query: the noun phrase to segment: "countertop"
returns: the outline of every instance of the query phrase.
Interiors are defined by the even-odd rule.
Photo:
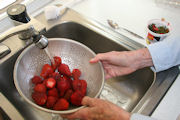
[[[173,7],[161,4],[162,3],[157,3],[153,0],[83,0],[82,2],[77,5],[72,7],[75,10],[79,12],[108,26],[107,21],[107,19],[111,19],[116,22],[121,26],[126,28],[144,37],[145,38],[147,33],[146,29],[148,21],[152,19],[159,19],[164,18],[170,23],[172,27],[172,31],[171,35],[175,36],[179,34],[180,30],[180,7],[178,8]],[[180,101],[179,103],[180,95],[179,93],[180,89],[180,76],[178,76],[178,77],[174,83],[160,103],[159,105],[153,113],[152,116],[153,117],[159,120],[175,120],[180,112]],[[130,35],[121,31],[118,31],[121,33],[127,35],[131,38],[140,43],[144,45],[146,45],[146,44],[145,40],[137,39]]]
[[[120,26],[132,31],[144,37],[145,39],[147,32],[147,24],[149,20],[154,19],[159,19],[164,18],[171,24],[172,28],[172,35],[176,36],[180,30],[180,16],[179,11],[180,13],[180,7],[179,9],[171,8],[167,6],[164,6],[160,4],[156,4],[154,0],[117,0],[97,0],[82,0],[82,2],[77,5],[73,7],[73,9],[79,12],[108,26],[107,21],[107,19],[110,19],[116,22]],[[145,45],[147,43],[143,40],[134,38],[134,37],[122,31],[119,31],[120,33],[125,34],[139,42]]]

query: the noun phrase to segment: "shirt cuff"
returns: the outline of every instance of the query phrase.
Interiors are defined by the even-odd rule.
[[[179,48],[180,44],[179,39],[180,37],[176,37],[172,36],[173,37],[166,37],[168,38],[164,40],[159,42],[148,45],[147,46],[148,49],[151,55],[153,62],[154,66],[152,68],[154,67],[155,72],[159,72],[167,69],[180,64],[180,46]]]
[[[169,43],[168,45],[166,41],[162,41],[164,42],[160,42],[148,45],[147,47],[151,55],[153,61],[153,65],[155,66],[151,67],[151,68],[153,71],[158,72],[162,71],[171,67],[172,67],[170,61],[172,61],[172,59],[170,51],[171,51],[170,48]]]
[[[157,120],[157,119],[147,116],[142,115],[137,113],[133,113],[131,116],[130,120]]]

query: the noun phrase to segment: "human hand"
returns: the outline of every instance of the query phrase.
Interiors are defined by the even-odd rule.
[[[81,109],[74,113],[65,115],[61,115],[61,117],[66,118],[69,120],[77,119],[84,120],[130,120],[130,113],[127,112],[121,108],[112,103],[108,101],[103,100],[95,98],[91,98],[86,96],[87,97],[84,97],[82,101],[82,105],[87,106],[87,107]]]
[[[90,63],[95,63],[99,61],[101,61],[106,74],[106,79],[118,76],[126,75],[131,73],[139,69],[144,67],[151,66],[153,65],[151,56],[147,48],[143,48],[139,50],[129,51],[125,51],[119,52],[115,51],[104,53],[97,54],[95,57],[90,60]]]
[[[133,64],[134,60],[133,60],[134,58],[132,54],[132,56],[126,51],[121,52],[114,51],[110,52],[97,54],[94,58],[90,60],[90,63],[95,63],[99,61],[101,61],[106,74],[106,79],[114,77],[128,74],[133,72],[138,68]]]

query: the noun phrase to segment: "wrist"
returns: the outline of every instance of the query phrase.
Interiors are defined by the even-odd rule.
[[[130,120],[131,114],[128,112],[127,111],[124,117],[124,120]]]
[[[151,55],[148,49],[147,48],[143,48],[138,50],[132,52],[135,52],[132,54],[137,54],[134,56],[136,56],[134,61],[136,62],[134,62],[137,68],[137,69],[141,69],[141,68],[153,66],[153,63]]]
[[[130,120],[131,114],[129,112],[123,111],[123,115],[122,112],[122,110],[120,115],[119,113],[119,116],[117,120]]]

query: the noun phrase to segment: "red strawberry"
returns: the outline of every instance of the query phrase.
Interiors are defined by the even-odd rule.
[[[48,96],[47,98],[46,107],[48,108],[52,108],[55,104],[58,99],[57,97],[52,96]]]
[[[55,71],[56,69],[61,63],[62,62],[60,57],[56,56],[52,57],[54,58],[54,64],[53,62],[52,67]]]
[[[33,92],[32,94],[32,98],[36,104],[41,105],[41,106],[45,104],[47,100],[47,98],[46,93]]]
[[[44,79],[48,77],[48,76],[54,72],[52,67],[48,64],[45,64],[42,69],[41,72],[40,76],[44,78]]]
[[[62,77],[61,77],[60,81],[58,81],[57,87],[60,92],[60,97],[64,96],[65,92],[72,87],[71,86],[71,85],[69,81],[69,78],[65,76],[64,76]]]
[[[60,64],[60,66],[58,68],[58,72],[62,74],[67,76],[71,76],[71,72],[68,65],[64,64]]]
[[[72,89],[72,85],[73,81],[69,76],[68,80],[70,84],[70,85]]]
[[[44,79],[43,82],[43,83],[46,87],[46,83],[48,79]]]
[[[80,80],[82,84],[82,88],[85,88],[86,90],[87,86],[87,82],[84,80]]]
[[[60,80],[65,81],[70,81],[67,79],[70,79],[66,76],[64,74],[61,78],[60,76]]]
[[[53,78],[48,78],[46,82],[46,86],[47,88],[51,88],[55,87],[56,83],[56,80]]]
[[[71,102],[73,105],[80,106],[83,98],[85,96],[82,94],[83,93],[79,91],[75,91],[71,96]]]
[[[69,82],[70,86],[72,86],[72,82],[73,82],[71,78],[67,76],[63,75],[64,76],[59,79],[65,81]]]
[[[35,76],[31,79],[33,84],[38,84],[42,82],[42,80],[39,76]]]
[[[49,90],[48,91],[47,95],[50,96],[59,97],[57,88],[53,88]]]
[[[56,81],[60,80],[61,75],[57,72],[52,73],[49,77],[51,77],[55,79]]]
[[[46,87],[42,82],[41,84],[37,84],[34,88],[34,90],[35,92],[46,93]]]
[[[58,80],[57,87],[60,93],[60,97],[64,96],[65,92],[69,89],[71,88],[71,86],[68,80],[64,78],[62,78],[59,82]]]
[[[87,86],[87,82],[84,80],[73,80],[73,87],[74,91],[81,91],[83,94],[84,96],[86,94]]]
[[[73,80],[73,83],[72,83],[74,91],[81,90],[82,85],[80,80]]]
[[[84,95],[86,95],[87,86],[87,82],[85,80],[81,80],[81,86],[82,84],[81,91],[83,94]]]
[[[57,67],[61,64],[62,61],[60,57],[56,56],[52,57],[54,58],[54,61]]]
[[[67,110],[69,108],[69,104],[67,100],[63,98],[60,98],[56,103],[53,108],[55,110]]]
[[[70,101],[70,98],[73,93],[72,89],[68,89],[65,94],[63,98],[67,100],[68,101]]]
[[[51,62],[51,66],[54,72],[55,71],[56,71],[57,66],[56,65],[56,64]]]
[[[81,75],[81,71],[78,69],[73,69],[72,74],[72,75],[74,79],[75,80],[79,79],[79,78]]]

